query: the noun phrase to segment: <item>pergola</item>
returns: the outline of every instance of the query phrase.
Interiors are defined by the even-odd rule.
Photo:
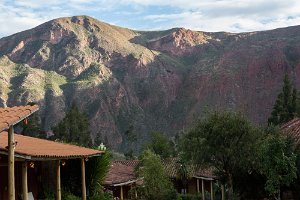
[[[14,134],[13,126],[26,118],[39,109],[38,106],[18,106],[20,107],[4,108],[0,108],[0,154],[7,155],[8,177],[8,200],[15,200],[15,160],[22,163],[22,194],[23,200],[28,200],[28,191],[27,168],[29,162],[38,161],[51,161],[56,162],[56,199],[61,200],[61,191],[60,168],[62,160],[73,159],[81,159],[82,189],[82,199],[86,200],[85,168],[85,159],[94,156],[99,156],[104,152],[62,143]],[[8,132],[4,131],[8,129]]]

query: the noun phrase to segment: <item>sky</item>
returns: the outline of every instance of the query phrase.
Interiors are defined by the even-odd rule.
[[[40,24],[55,18],[82,15],[87,15],[108,23],[136,30],[163,30],[176,27],[182,27],[194,30],[213,32],[221,31],[234,32],[244,32],[266,30],[295,25],[300,25],[300,0],[0,0],[0,38],[18,32],[35,27]]]

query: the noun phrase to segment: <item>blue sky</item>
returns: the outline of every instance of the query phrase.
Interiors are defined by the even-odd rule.
[[[215,32],[216,31],[241,32],[265,30],[294,25],[300,25],[300,0],[199,0],[0,0],[0,37],[7,36],[14,33],[34,27],[42,23],[55,18],[79,15],[88,15],[100,20],[116,25],[133,29],[142,30],[161,30],[176,27],[183,27],[194,30],[209,31]]]

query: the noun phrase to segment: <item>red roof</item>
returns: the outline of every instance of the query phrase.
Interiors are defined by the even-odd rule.
[[[135,170],[138,166],[140,162],[137,160],[118,160],[112,162],[108,173],[105,179],[104,184],[105,185],[119,185],[133,182],[138,181],[137,176],[136,178]],[[193,165],[188,165],[188,167],[190,171],[192,177],[198,177],[210,179],[215,179],[216,177],[213,173],[213,172],[212,168],[200,168],[199,166]],[[164,168],[165,169],[168,176],[172,178],[176,178],[177,177],[178,167],[179,169],[178,159],[174,158],[170,158],[162,161]]]
[[[213,168],[204,168],[198,165],[190,164],[186,165],[186,167],[187,167],[191,177],[200,177],[210,179],[215,179],[216,177],[213,172]],[[171,158],[163,160],[163,164],[167,174],[168,174],[169,177],[176,178],[178,175],[178,170],[180,167],[180,163],[177,161],[180,161],[176,158]]]
[[[39,160],[47,158],[50,159],[75,158],[95,156],[99,155],[103,153],[102,151],[95,150],[68,144],[41,139],[15,134],[14,136],[16,144],[15,151],[15,155],[20,157],[24,157],[30,160]],[[0,132],[0,153],[6,153],[7,149],[6,148],[8,144],[8,132]]]
[[[285,135],[293,137],[295,140],[295,142],[299,144],[300,142],[300,119],[298,118],[296,118],[286,123],[281,126],[281,129]]]
[[[34,112],[38,110],[40,108],[36,105],[32,105],[34,106],[27,105],[29,106],[19,106],[3,108],[0,108],[0,132],[7,129],[12,125],[14,125],[30,115]]]
[[[125,165],[129,163],[125,161],[113,161],[111,164],[109,171],[105,179],[104,184],[105,185],[112,185],[117,186],[115,185],[121,184],[119,185],[126,183],[134,182],[138,181],[138,179],[135,174],[135,166],[130,164],[129,165]],[[135,162],[138,163],[138,162],[139,161]]]

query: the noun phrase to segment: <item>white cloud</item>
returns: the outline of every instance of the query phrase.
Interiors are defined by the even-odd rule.
[[[168,27],[173,26],[180,27],[184,27],[196,30],[211,31],[223,31],[236,32],[251,31],[271,29],[294,25],[300,25],[300,1],[292,0],[288,1],[274,0],[215,0],[189,1],[177,0],[171,1],[167,0],[163,1],[157,0],[123,0],[129,2],[134,2],[145,5],[154,5],[175,6],[180,9],[180,12],[169,14],[161,14],[145,16],[145,19],[151,19],[158,23],[165,22]]]
[[[165,29],[175,27],[186,27],[194,30],[213,31],[226,31],[235,32],[263,30],[294,25],[300,25],[300,1],[296,0],[290,0],[286,1],[280,0],[63,0],[52,0],[48,1],[36,0],[0,0],[0,37],[31,28],[51,19],[61,17],[86,14],[96,17],[104,17],[111,22],[117,22],[121,26],[124,24],[135,29],[145,28],[148,29]],[[136,19],[132,19],[132,24],[128,23],[132,14]],[[113,14],[115,18],[110,18]]]

